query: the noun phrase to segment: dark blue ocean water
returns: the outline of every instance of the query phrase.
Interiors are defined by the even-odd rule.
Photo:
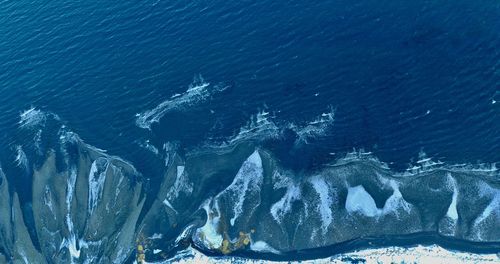
[[[274,119],[283,122],[303,122],[313,119],[331,107],[335,109],[335,124],[332,128],[299,151],[287,146],[274,146],[284,161],[300,155],[300,161],[288,162],[289,166],[308,167],[355,148],[373,152],[380,159],[401,170],[423,150],[430,157],[452,163],[498,162],[500,158],[500,5],[497,0],[387,1],[172,1],[156,0],[134,1],[19,1],[5,0],[0,2],[0,137],[3,163],[12,159],[13,140],[19,137],[16,130],[20,112],[32,107],[55,113],[88,143],[134,162],[149,177],[156,177],[138,143],[147,140],[158,146],[172,140],[187,148],[195,147],[210,138],[221,138],[232,135],[253,115],[262,110],[272,113]],[[207,101],[184,110],[166,114],[150,131],[136,126],[136,114],[153,108],[176,93],[183,93],[198,73],[208,82],[226,84],[230,88],[213,96]]]

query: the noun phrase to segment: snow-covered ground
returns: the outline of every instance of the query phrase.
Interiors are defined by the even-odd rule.
[[[500,254],[476,254],[464,252],[452,251],[434,245],[432,246],[418,246],[409,248],[397,247],[393,247],[374,249],[368,249],[345,254],[341,254],[322,259],[291,262],[287,261],[282,262],[278,261],[258,260],[248,259],[236,257],[209,257],[191,248],[181,252],[175,257],[164,263],[260,263],[301,263],[310,264],[333,263],[364,263],[368,264],[373,263],[413,263],[452,264],[467,263],[496,264],[500,263]]]

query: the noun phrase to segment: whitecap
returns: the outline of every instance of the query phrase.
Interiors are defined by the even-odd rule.
[[[275,139],[281,137],[282,133],[282,129],[277,126],[269,117],[269,112],[261,111],[255,115],[250,117],[250,120],[244,126],[240,128],[238,133],[228,140],[228,145],[233,145],[239,142],[248,141],[256,141],[260,142],[271,139]]]
[[[310,121],[303,125],[290,124],[289,127],[291,129],[297,134],[297,139],[295,142],[296,145],[304,144],[308,144],[311,139],[320,137],[325,135],[333,126],[335,119],[335,110],[331,106],[329,112],[323,113],[312,121]]]
[[[228,87],[220,85],[212,86],[201,77],[201,75],[197,75],[184,93],[174,95],[169,99],[164,101],[153,109],[145,111],[136,115],[136,124],[138,127],[150,130],[153,123],[157,123],[166,114],[175,110],[183,110],[206,101],[214,94],[225,90]]]
[[[31,128],[37,126],[44,126],[46,121],[47,116],[44,112],[33,107],[27,110],[26,110],[20,114],[20,118],[19,125],[22,128]]]
[[[16,151],[17,153],[15,161],[17,166],[25,170],[26,172],[28,169],[28,159],[22,147],[23,146],[18,145],[17,147],[16,145]]]

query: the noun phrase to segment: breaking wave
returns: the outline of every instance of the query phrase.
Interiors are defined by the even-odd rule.
[[[310,140],[318,139],[327,135],[331,132],[334,126],[335,115],[335,111],[331,106],[328,112],[322,114],[309,121],[301,122],[296,122],[277,120],[273,114],[267,111],[262,110],[251,116],[248,121],[231,136],[221,140],[210,140],[204,143],[197,151],[202,151],[208,149],[223,149],[244,142],[251,142],[259,144],[270,141],[284,139],[285,133],[291,131],[295,135],[294,146],[299,148],[304,145],[310,143]]]
[[[150,130],[153,123],[157,123],[166,114],[172,111],[181,111],[207,101],[214,95],[227,89],[227,86],[220,84],[212,85],[204,80],[201,75],[197,75],[184,93],[174,95],[157,106],[153,109],[145,111],[136,115],[136,124],[138,127]]]

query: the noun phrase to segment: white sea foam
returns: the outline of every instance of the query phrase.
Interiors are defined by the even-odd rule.
[[[68,153],[66,153],[65,146],[68,144],[75,144],[92,151],[94,151],[105,157],[106,159],[111,160],[115,160],[120,162],[126,164],[129,169],[131,169],[133,174],[140,175],[136,168],[132,164],[132,163],[125,160],[120,157],[112,155],[107,154],[107,151],[88,144],[83,141],[77,134],[69,130],[63,125],[62,125],[58,133],[59,135],[59,140],[61,144],[61,151],[68,157]]]
[[[304,124],[298,124],[286,122],[276,122],[276,121],[273,115],[266,111],[260,111],[256,114],[250,117],[249,121],[235,132],[234,135],[228,138],[223,142],[208,142],[205,147],[213,147],[217,148],[231,146],[241,142],[249,141],[260,142],[282,138],[286,129],[294,131],[297,135],[296,145],[300,147],[300,143],[307,143],[307,141],[313,138],[322,136],[326,134],[332,126],[334,122],[334,111],[331,107],[329,112],[323,113],[312,121],[305,122]]]
[[[175,110],[183,110],[206,101],[214,94],[225,90],[227,87],[220,85],[212,86],[208,83],[204,81],[201,75],[197,75],[184,93],[174,95],[169,99],[163,102],[153,109],[141,113],[136,115],[136,125],[145,129],[151,129],[151,125],[158,122],[166,114]]]
[[[21,128],[31,128],[37,126],[41,126],[45,125],[46,119],[46,114],[42,111],[33,107],[27,110],[26,110],[20,114],[20,119],[19,124]]]
[[[163,235],[159,233],[154,233],[152,236],[148,237],[149,240],[162,239],[163,237]]]
[[[16,151],[17,153],[15,161],[17,166],[25,170],[28,170],[28,159],[22,147],[23,146],[18,145],[17,147],[16,145]]]
[[[261,111],[256,114],[257,115],[252,116],[245,126],[241,127],[238,133],[228,140],[228,144],[232,145],[239,142],[246,141],[262,141],[271,139],[275,139],[281,137],[282,133],[282,129],[277,126],[269,117],[269,112]]]
[[[319,212],[321,217],[323,234],[327,234],[326,233],[329,227],[333,220],[333,216],[332,207],[334,200],[330,187],[323,177],[317,175],[307,179],[311,184],[319,197],[319,202],[316,208]]]
[[[468,163],[458,164],[447,164],[441,161],[428,157],[425,152],[421,151],[416,162],[410,164],[406,170],[402,172],[393,172],[393,176],[398,177],[409,177],[425,173],[431,173],[437,171],[443,170],[451,172],[464,173],[480,173],[494,177],[500,177],[500,171],[498,167],[498,163],[486,163],[472,164]],[[387,163],[381,161],[371,152],[366,152],[362,149],[354,150],[345,154],[345,156],[334,161],[332,165],[337,166],[358,161],[370,161],[375,163],[377,167],[384,169],[391,169]]]
[[[389,169],[389,166],[385,163],[381,161],[376,157],[374,156],[372,152],[367,152],[363,149],[354,149],[350,152],[347,152],[344,157],[337,159],[333,164],[334,166],[338,166],[353,162],[360,161],[370,161],[375,163],[378,167],[386,169]]]
[[[152,144],[151,144],[149,140],[145,140],[143,141],[138,141],[138,145],[143,148],[151,152],[156,155],[159,155],[159,150]]]
[[[181,241],[185,239],[190,235],[191,231],[194,227],[194,224],[192,224],[190,225],[184,229],[180,235],[176,238],[175,243],[177,244]]]
[[[259,195],[259,199],[260,199],[260,190],[263,179],[263,170],[261,157],[256,149],[243,163],[233,181],[224,191],[216,196],[227,195],[234,201],[233,210],[233,216],[230,220],[231,225],[234,226],[236,219],[240,216],[243,211],[243,204],[247,195],[255,194]],[[259,200],[256,206],[261,203]]]
[[[333,126],[335,118],[335,110],[331,106],[329,112],[323,113],[312,121],[308,122],[304,125],[290,124],[290,128],[297,134],[297,139],[295,143],[299,145],[304,143],[307,144],[310,139],[319,137],[325,135]]]
[[[418,160],[412,164],[409,165],[409,166],[404,173],[404,175],[413,175],[434,170],[441,167],[444,163],[440,161],[435,161],[431,158],[427,156],[427,155],[424,151],[420,151],[418,155]]]

